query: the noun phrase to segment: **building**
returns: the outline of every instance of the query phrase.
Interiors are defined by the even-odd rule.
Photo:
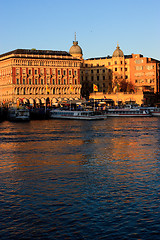
[[[78,100],[82,97],[89,98],[93,92],[93,84],[97,85],[97,96],[106,96],[106,98],[110,98],[109,94],[113,93],[122,92],[133,94],[146,92],[155,93],[160,93],[160,83],[159,79],[160,73],[160,61],[151,58],[143,57],[143,55],[139,54],[124,55],[118,44],[112,56],[101,57],[97,58],[83,59],[83,53],[81,47],[79,46],[75,35],[75,39],[69,51],[38,50],[34,49],[17,49],[0,55],[0,101],[4,103],[16,102],[19,100],[32,105],[44,105],[46,102],[51,105],[57,102],[65,100],[65,101],[73,99]]]
[[[40,50],[32,49],[19,49],[0,55],[0,98],[1,102],[6,103],[12,102],[16,103],[18,99],[24,102],[24,103],[28,102],[32,105],[36,105],[45,104],[47,98],[48,103],[52,104],[63,99],[67,100],[70,99],[79,99],[81,94],[80,73],[80,69],[82,54],[78,45],[78,42],[74,41],[69,53],[65,51]]]
[[[93,86],[94,83],[97,87],[98,92],[103,92],[101,93],[105,94],[112,91],[112,71],[104,66],[105,65],[100,65],[98,64],[96,65],[85,63],[87,61],[84,61],[81,65],[80,74],[81,78],[82,90],[82,94],[85,98],[89,98],[90,93],[91,93],[94,91]]]
[[[140,54],[124,55],[123,51],[120,48],[118,43],[115,51],[114,51],[112,56],[108,56],[99,58],[92,58],[84,60],[84,64],[87,66],[89,65],[93,67],[97,67],[102,66],[109,70],[110,69],[112,73],[112,91],[114,92],[118,91],[131,92],[143,92],[147,91],[156,93],[160,93],[160,84],[159,80],[160,72],[160,61],[150,58],[144,57]],[[108,86],[106,85],[107,88],[102,90],[108,93]],[[110,92],[110,87],[109,90]]]

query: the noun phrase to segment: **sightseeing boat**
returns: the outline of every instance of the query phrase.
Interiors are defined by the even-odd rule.
[[[149,109],[149,110],[152,116],[156,116],[160,117],[160,108],[156,107],[152,108]]]
[[[119,109],[113,108],[111,109],[107,109],[106,112],[107,117],[148,117],[152,116],[149,110],[145,109],[135,108],[123,108]]]
[[[103,115],[99,113],[97,113],[93,111],[87,111],[83,110],[85,111],[67,110],[60,110],[54,109],[56,110],[51,110],[50,113],[50,118],[53,119],[65,119],[82,120],[102,120],[106,118],[108,116],[104,115]]]
[[[10,107],[8,110],[8,120],[11,121],[29,121],[30,119],[30,114],[29,109],[22,107]]]

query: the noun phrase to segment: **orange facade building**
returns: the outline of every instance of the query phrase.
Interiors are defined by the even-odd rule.
[[[80,73],[80,68],[82,55],[82,51],[75,40],[74,43],[70,50],[70,53],[63,51],[59,51],[28,49],[19,49],[0,55],[0,98],[1,102],[12,103],[16,103],[18,99],[23,101],[25,103],[27,102],[33,105],[45,104],[46,98],[50,104],[54,103],[63,99],[67,100],[70,99],[79,99],[81,94]]]
[[[117,89],[122,81],[127,82],[130,87],[129,89],[126,89],[126,93],[127,91],[138,92],[143,92],[147,91],[156,93],[160,91],[159,72],[160,74],[160,61],[150,58],[144,57],[140,54],[124,55],[123,51],[120,48],[118,44],[117,47],[112,56],[103,57],[99,58],[92,58],[84,60],[84,63],[87,65],[94,66],[92,67],[98,66],[102,66],[106,68],[106,69],[110,69],[112,73],[112,92],[120,90],[118,89]],[[106,88],[106,92],[108,91]]]
[[[121,82],[127,82],[128,86],[125,90],[125,92],[135,93],[148,91],[149,92],[160,93],[160,87],[159,75],[160,71],[160,61],[150,58],[144,57],[140,54],[124,55],[118,44],[112,56],[101,57],[97,58],[83,59],[83,53],[81,48],[75,38],[69,52],[63,51],[42,50],[30,49],[19,49],[0,55],[0,101],[8,103],[12,102],[16,103],[18,99],[21,99],[24,103],[27,102],[33,105],[45,104],[46,98],[50,104],[50,105],[62,100],[69,100],[73,99],[77,100],[81,98],[81,93],[84,98],[87,91],[88,97],[93,91],[93,84],[96,84],[98,88],[98,92],[100,92],[104,95],[124,90],[125,89],[120,89]]]

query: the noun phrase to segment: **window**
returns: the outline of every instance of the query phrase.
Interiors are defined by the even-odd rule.
[[[55,84],[55,80],[53,78],[52,82],[53,86]]]
[[[29,83],[31,86],[31,79],[29,79]]]
[[[97,73],[99,73],[99,69],[97,69]]]
[[[77,75],[77,71],[74,71],[74,75],[76,76]]]
[[[61,82],[60,79],[58,79],[58,83],[60,86]]]
[[[58,70],[58,75],[60,75],[60,70]]]
[[[93,70],[91,70],[91,73],[93,73]]]
[[[35,70],[35,74],[37,74],[37,70]]]
[[[143,66],[136,66],[135,69],[138,70],[143,70]]]
[[[143,59],[136,59],[135,62],[136,64],[140,64],[143,63]]]
[[[64,70],[63,73],[63,75],[66,75],[66,70]]]
[[[111,64],[109,61],[108,63],[109,67]]]
[[[154,64],[153,66],[151,65],[147,65],[144,67],[148,70],[154,69]]]
[[[122,65],[122,60],[121,63]]]
[[[99,81],[99,76],[97,76],[97,80]]]
[[[69,75],[71,75],[71,70],[69,70]]]
[[[29,74],[31,74],[31,69],[29,69]]]
[[[94,77],[92,75],[91,78],[92,82],[94,79]]]
[[[41,79],[41,83],[43,86],[43,79]]]
[[[19,84],[19,79],[16,79],[17,84]]]
[[[105,73],[105,69],[103,69],[103,73]]]
[[[37,86],[37,79],[35,79],[35,83]]]
[[[105,76],[103,76],[103,80],[105,80]]]
[[[117,61],[115,61],[115,65],[117,65]]]
[[[125,68],[125,71],[127,71],[127,68]]]
[[[64,86],[66,83],[66,79],[64,79]]]
[[[72,83],[72,79],[70,77],[69,82],[71,85]]]
[[[23,79],[23,84],[25,84],[25,79]]]
[[[117,71],[117,68],[115,68],[115,71]]]

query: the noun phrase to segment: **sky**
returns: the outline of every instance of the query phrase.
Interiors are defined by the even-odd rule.
[[[154,58],[160,61],[160,0],[82,0],[78,1],[72,0],[0,0],[0,54],[2,54],[17,49],[30,49],[35,48],[39,50],[60,50],[68,52],[73,43],[75,35],[79,45],[82,49],[84,59],[95,57],[103,57],[112,55],[118,43],[125,55],[135,53],[139,53],[146,57]]]

